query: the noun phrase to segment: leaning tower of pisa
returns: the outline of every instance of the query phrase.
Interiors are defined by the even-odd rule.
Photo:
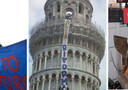
[[[29,46],[31,55],[33,59],[32,74],[29,80],[30,82],[30,90],[60,90],[61,82],[61,59],[62,45],[64,30],[64,25],[65,13],[68,11],[72,12],[73,14],[71,21],[70,30],[68,38],[67,55],[67,63],[68,67],[67,71],[68,85],[69,90],[99,90],[99,88],[101,84],[101,82],[99,78],[99,69],[100,69],[99,65],[101,61],[103,56],[104,56],[105,44],[104,34],[101,32],[100,28],[91,22],[92,15],[93,11],[93,8],[89,0],[47,0],[45,6],[44,5],[45,15],[46,15],[45,20],[40,22],[36,25],[33,27],[30,39],[30,44]]]

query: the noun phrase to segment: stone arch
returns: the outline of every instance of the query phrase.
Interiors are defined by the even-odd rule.
[[[77,49],[75,52],[75,55],[78,59],[80,57],[80,53]]]
[[[49,76],[49,74],[46,74],[45,77],[46,80],[48,80]]]
[[[86,15],[86,21],[89,22],[89,15]]]
[[[59,14],[61,10],[61,5],[59,1],[55,3],[53,13],[53,19],[61,17],[60,16],[60,14]]]
[[[60,12],[60,2],[57,2],[56,5],[56,12]]]
[[[97,84],[96,83],[96,80],[94,78],[93,80],[93,85]]]
[[[48,54],[48,56],[52,57],[51,56],[51,51],[49,49]]]
[[[91,59],[91,54],[88,54],[88,59]]]
[[[39,75],[39,79],[41,82],[43,78],[42,74],[40,77]]]
[[[58,54],[58,50],[54,50],[54,55],[56,56]]]
[[[56,78],[56,73],[54,73],[51,75],[53,79]]]
[[[59,1],[55,3],[54,8],[54,13],[59,13],[60,12],[60,8],[61,6]]]
[[[74,79],[77,83],[79,80],[79,75],[77,74],[74,75]]]
[[[70,48],[68,51],[68,56],[72,57],[73,56],[73,52]]]
[[[86,53],[84,51],[82,54],[82,59],[85,60],[86,58]]]
[[[52,19],[53,15],[51,12],[50,12],[48,16],[49,16],[49,19]]]
[[[72,7],[69,7],[65,9],[65,14],[66,12],[70,12],[74,13],[74,11]]]
[[[54,89],[55,87],[54,83],[56,83],[56,73],[53,72],[51,75],[52,78],[51,83],[51,87],[52,85]]]
[[[55,78],[56,77],[56,73],[52,73],[52,78]]]
[[[91,81],[91,77],[87,77],[89,78],[87,79],[89,84]]]
[[[86,78],[84,77],[86,76],[81,76],[81,80],[82,84],[84,83]]]
[[[84,5],[81,3],[79,3],[79,13],[82,14],[84,13]]]
[[[71,80],[72,76],[69,72],[67,75],[67,76],[69,80]]]

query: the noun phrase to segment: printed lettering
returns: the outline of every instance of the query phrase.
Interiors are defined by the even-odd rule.
[[[2,58],[4,65],[5,72],[7,72],[6,63],[6,59],[7,61],[8,57],[3,57],[5,58]]]
[[[63,57],[62,60],[64,63],[66,62],[67,58]]]
[[[67,72],[66,71],[62,71],[62,77],[63,77],[67,76]]]
[[[26,87],[27,83],[26,85],[27,76],[24,76],[22,80],[23,85],[25,89],[26,90],[27,90],[27,85]]]
[[[19,68],[19,64],[17,58],[14,56],[10,56],[8,62],[9,69],[13,72],[17,72]],[[14,60],[16,64],[16,68],[14,69],[12,68],[10,62],[12,59]]]
[[[23,90],[22,87],[19,86],[19,85],[21,82],[21,80],[19,76],[17,75],[13,75],[13,79],[15,87],[15,90],[18,90],[18,88],[21,90]],[[17,80],[18,78],[18,82]]]
[[[67,69],[67,65],[65,64],[63,64],[62,67],[62,69]]]

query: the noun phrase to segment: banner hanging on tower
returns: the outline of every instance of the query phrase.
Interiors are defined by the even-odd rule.
[[[62,47],[62,54],[61,67],[61,90],[66,90],[67,86],[67,66],[68,68],[67,63],[67,49],[68,37],[70,25],[70,21],[71,17],[70,15],[66,15],[65,19],[64,30],[63,40]]]

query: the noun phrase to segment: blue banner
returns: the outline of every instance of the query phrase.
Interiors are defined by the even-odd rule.
[[[27,41],[25,40],[23,41],[22,41],[18,43],[5,47],[0,48],[0,90],[26,90],[27,88],[27,75],[26,77],[27,73]]]

